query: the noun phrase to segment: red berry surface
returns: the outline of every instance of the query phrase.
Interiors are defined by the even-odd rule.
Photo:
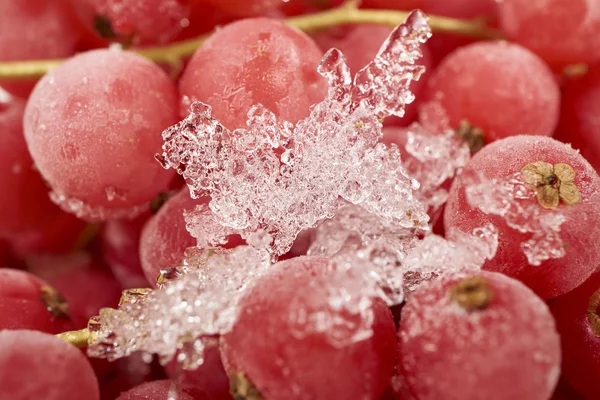
[[[112,50],[96,50],[76,56],[54,69],[39,82],[28,102],[24,119],[25,135],[32,156],[40,172],[59,196],[59,201],[64,208],[84,218],[99,219],[121,216],[131,208],[148,204],[162,190],[166,188],[173,175],[171,171],[165,171],[153,157],[161,148],[161,130],[177,121],[175,86],[158,66],[132,53]]]
[[[531,136],[515,136],[498,141],[486,146],[472,158],[465,168],[463,175],[454,180],[445,209],[444,220],[446,232],[453,228],[468,232],[487,223],[492,223],[499,228],[499,245],[495,257],[484,264],[485,269],[506,274],[523,282],[543,298],[552,298],[574,289],[589,277],[600,263],[600,253],[597,248],[597,244],[600,239],[600,194],[599,190],[600,178],[589,163],[576,151],[569,146],[550,138]],[[521,171],[526,165],[539,161],[552,164],[563,163],[571,166],[576,173],[574,183],[581,195],[581,202],[568,206],[561,202],[556,210],[546,210],[549,212],[561,212],[567,220],[560,226],[560,238],[564,243],[565,257],[549,259],[536,266],[529,265],[527,258],[521,249],[521,244],[530,239],[532,233],[521,233],[509,227],[500,216],[486,214],[470,205],[466,199],[464,176],[474,172],[482,174],[489,179],[505,179],[512,175]],[[540,207],[541,212],[546,212],[535,199],[523,200]]]
[[[9,236],[17,232],[33,228],[40,224],[40,220],[48,219],[48,214],[53,211],[54,207],[47,196],[48,190],[39,174],[35,169],[23,135],[22,120],[25,107],[25,101],[8,96],[0,91],[0,190],[3,194],[0,198],[0,209],[2,213],[0,220],[0,236]]]
[[[241,313],[231,332],[222,337],[222,349],[226,370],[235,381],[234,386],[238,392],[243,390],[249,381],[266,399],[273,400],[353,398],[376,399],[383,394],[392,374],[394,365],[395,328],[391,313],[382,301],[373,302],[374,318],[371,337],[340,347],[333,346],[327,339],[327,332],[313,332],[299,337],[297,332],[298,326],[293,316],[297,310],[293,304],[303,304],[307,315],[315,316],[320,310],[324,311],[332,307],[327,296],[328,265],[328,259],[310,257],[299,257],[276,264],[241,300]]]
[[[448,55],[438,67],[428,81],[425,96],[425,101],[440,103],[452,128],[456,129],[462,121],[466,121],[472,126],[483,130],[484,138],[487,142],[514,135],[523,134],[551,136],[556,126],[560,100],[559,88],[549,68],[534,54],[519,45],[496,41],[476,43],[463,47]],[[437,118],[427,114],[428,108],[421,108],[421,119]]]
[[[186,249],[196,245],[196,240],[186,229],[186,224],[183,212],[189,212],[194,210],[197,204],[206,203],[210,198],[205,198],[197,200],[190,197],[188,188],[184,187],[179,193],[168,199],[158,212],[147,221],[142,229],[139,244],[139,252],[142,269],[148,282],[155,287],[160,270],[181,265],[183,260]]]
[[[184,392],[175,390],[171,392],[171,390],[174,386],[173,382],[166,380],[159,380],[157,381],[148,382],[135,387],[121,394],[116,400],[161,400],[168,399],[172,392],[176,394],[178,400],[194,400],[194,397]]]
[[[600,372],[600,273],[595,273],[585,283],[569,293],[558,298],[551,304],[551,310],[556,321],[558,331],[561,337],[562,357],[562,374],[572,387],[586,398],[591,399],[595,398],[600,390],[600,384],[596,378]]]
[[[173,362],[167,365],[165,369],[169,377],[180,384],[182,389],[200,399],[213,400],[230,400],[232,398],[229,392],[229,378],[224,369],[221,359],[221,355],[218,347],[207,347],[204,352],[204,361],[196,370],[185,370],[177,368],[177,364]]]
[[[15,61],[65,57],[73,55],[82,36],[82,29],[66,0],[0,0],[0,61]],[[36,81],[28,80],[14,81],[0,80],[0,86],[13,94],[26,98],[34,87]]]
[[[0,332],[0,398],[14,400],[31,400],[35,399],[54,400],[99,400],[98,384],[91,366],[84,355],[74,346],[63,340],[51,335],[39,332],[22,330],[16,331],[5,330]]]
[[[189,15],[189,0],[71,0],[72,6],[76,9],[84,24],[91,30],[104,39],[141,44],[165,43],[174,37],[184,28],[185,20]]]
[[[277,16],[277,11],[290,0],[254,0],[250,1],[244,0],[207,0],[205,1],[228,13],[242,17],[267,16]]]
[[[187,115],[187,104],[192,100],[199,100],[211,105],[213,115],[225,126],[230,129],[246,127],[247,113],[253,105],[261,103],[281,118],[294,123],[308,115],[310,105],[321,101],[325,95],[325,81],[317,72],[316,67],[322,58],[322,53],[314,42],[305,34],[277,20],[259,18],[241,20],[228,25],[217,31],[193,56],[189,62],[180,81],[180,92],[182,96],[183,112]]]
[[[147,287],[148,283],[141,265],[139,250],[140,246],[140,238],[143,227],[151,214],[147,213],[133,220],[112,220],[107,222],[104,226],[101,235],[101,250],[103,259],[108,265],[116,278],[124,289],[133,288]]]
[[[518,0],[504,0],[498,3],[501,27],[510,39],[527,47],[549,62],[560,65],[586,62],[590,63],[600,61],[600,37],[596,34],[600,27],[600,5],[597,1],[579,0],[534,0],[525,2]]]
[[[488,400],[513,399],[548,399],[553,391],[558,379],[560,367],[560,344],[552,316],[544,302],[526,287],[517,281],[498,273],[483,271],[463,274],[445,275],[420,287],[410,298],[403,309],[399,335],[399,354],[401,369],[411,391],[418,400],[437,399],[484,399]]]
[[[556,137],[565,143],[569,143],[587,159],[597,171],[600,170],[600,121],[597,117],[600,113],[600,67],[596,66],[588,71],[585,75],[567,80],[563,88],[561,106],[561,116],[558,131]]]
[[[37,275],[43,277],[59,291],[69,303],[69,310],[73,323],[77,329],[85,328],[89,319],[97,314],[102,307],[110,307],[115,308],[118,304],[121,294],[121,287],[111,273],[95,262],[89,254],[81,252],[58,255],[40,255],[31,257],[27,261],[29,269]]]
[[[6,329],[21,329],[36,330],[49,333],[59,333],[72,328],[71,315],[68,302],[62,294],[45,281],[28,272],[3,267],[0,271],[0,331]]]

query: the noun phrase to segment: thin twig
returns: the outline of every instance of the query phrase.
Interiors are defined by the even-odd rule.
[[[314,32],[330,27],[347,24],[359,24],[363,23],[378,24],[394,27],[402,23],[408,16],[409,12],[390,10],[379,10],[357,9],[354,1],[348,1],[341,7],[311,14],[288,18],[284,20],[290,25],[306,32]],[[480,39],[498,39],[503,37],[501,33],[488,27],[480,20],[463,20],[430,15],[429,23],[434,32],[452,33]],[[173,65],[191,55],[212,35],[208,34],[196,38],[137,51],[141,55],[157,63]],[[48,59],[44,60],[18,61],[14,62],[0,62],[0,79],[7,80],[24,80],[41,77],[49,70],[64,61],[64,59]]]

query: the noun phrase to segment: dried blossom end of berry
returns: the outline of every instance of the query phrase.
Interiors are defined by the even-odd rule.
[[[485,144],[484,135],[483,130],[479,128],[472,126],[467,120],[462,120],[459,125],[459,127],[455,130],[455,134],[466,142],[469,147],[471,154],[474,154],[481,150]]]
[[[546,162],[538,161],[526,165],[521,171],[525,182],[534,188],[538,202],[543,208],[550,209],[557,209],[561,200],[565,205],[570,206],[581,202],[581,195],[578,188],[574,183],[576,172],[570,165],[562,163],[552,164]]]
[[[243,372],[238,372],[230,374],[230,392],[234,399],[235,400],[264,400],[264,399],[258,390],[249,379]]]
[[[591,330],[595,336],[600,337],[600,316],[599,312],[600,308],[600,289],[597,289],[592,295],[589,300],[587,311],[587,315]]]
[[[66,319],[70,319],[69,308],[68,302],[66,300],[62,295],[62,294],[52,287],[47,285],[41,287],[41,291],[40,298],[43,303],[46,307],[49,312],[56,318]]]
[[[487,279],[477,276],[463,279],[450,288],[450,296],[451,300],[457,303],[461,307],[467,311],[483,310],[488,306],[493,299],[494,294],[488,283]]]

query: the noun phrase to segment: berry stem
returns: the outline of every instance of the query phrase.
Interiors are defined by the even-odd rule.
[[[80,330],[74,331],[69,331],[58,334],[56,336],[70,343],[79,348],[83,348],[87,347],[89,343],[92,338],[91,332],[86,328]]]
[[[338,25],[368,23],[386,25],[394,27],[402,23],[408,16],[409,12],[393,10],[380,10],[358,9],[354,2],[350,1],[338,8],[285,19],[288,24],[306,32],[312,32]],[[480,39],[499,39],[504,37],[501,33],[486,26],[484,20],[463,20],[431,15],[428,20],[433,32],[452,33]],[[172,65],[191,55],[209,38],[211,34],[206,34],[196,38],[160,46],[139,50],[139,54],[157,63],[163,63]],[[0,79],[9,80],[16,80],[38,78],[57,65],[64,61],[63,59],[47,59],[26,61],[0,62]]]

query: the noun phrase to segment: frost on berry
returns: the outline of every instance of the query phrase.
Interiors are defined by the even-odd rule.
[[[270,258],[267,252],[256,250],[249,246],[241,246],[233,250],[216,249],[212,251],[189,255],[186,261],[189,265],[173,275],[178,278],[165,283],[156,290],[143,292],[127,291],[120,304],[118,310],[102,309],[99,316],[91,320],[89,327],[94,336],[94,341],[88,349],[88,355],[112,360],[127,356],[135,352],[158,354],[164,365],[177,354],[177,360],[185,368],[193,369],[203,363],[203,350],[209,337],[229,331],[236,319],[237,303],[246,286],[270,267]]]
[[[531,233],[530,239],[520,244],[521,248],[531,265],[540,265],[544,260],[563,257],[565,253],[564,245],[559,234],[561,225],[565,220],[565,216],[559,212],[546,210],[531,200],[537,198],[539,201],[539,192],[528,183],[535,172],[531,172],[530,167],[525,167],[524,171],[512,175],[503,179],[487,179],[476,173],[470,173],[461,175],[467,184],[466,193],[468,203],[487,214],[497,215],[503,218],[509,227],[523,233]],[[560,175],[568,180],[569,174],[561,170]],[[548,164],[548,170],[553,169],[552,165]],[[558,202],[558,189],[556,195]],[[572,184],[572,180],[566,183]]]
[[[210,247],[222,242],[225,234],[233,231],[245,238],[251,233],[262,230],[274,238],[268,249],[274,255],[281,255],[289,249],[298,233],[334,215],[339,208],[348,203],[358,204],[369,212],[393,221],[400,226],[410,228],[427,223],[428,217],[413,192],[418,186],[402,167],[398,150],[379,143],[382,133],[380,119],[390,115],[403,116],[405,105],[413,101],[414,97],[408,88],[411,82],[418,79],[424,70],[414,62],[421,56],[419,47],[432,34],[422,13],[413,12],[406,21],[392,32],[373,61],[351,78],[350,72],[340,51],[332,49],[324,56],[318,72],[329,80],[328,98],[313,107],[310,116],[294,125],[281,119],[261,105],[256,105],[249,111],[248,128],[229,131],[211,116],[211,107],[197,101],[192,106],[190,115],[181,122],[163,132],[164,146],[161,161],[166,168],[174,168],[186,179],[192,196],[197,197],[209,192],[212,224],[207,225],[196,223],[188,217],[188,225],[201,246]],[[204,212],[201,218],[209,218]]]

